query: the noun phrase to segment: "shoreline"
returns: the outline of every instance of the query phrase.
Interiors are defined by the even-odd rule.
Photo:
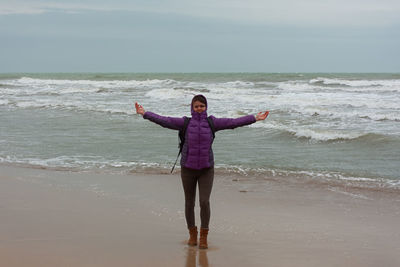
[[[211,200],[211,218],[209,240],[210,249],[203,251],[187,247],[184,243],[187,237],[184,213],[183,193],[178,172],[172,175],[154,174],[110,174],[104,173],[59,171],[0,165],[0,189],[2,222],[0,226],[0,264],[6,266],[167,266],[226,266],[391,266],[400,266],[400,235],[397,230],[400,220],[400,193],[359,189],[339,190],[334,187],[308,183],[288,183],[273,177],[263,180],[263,186],[255,179],[237,183],[230,178],[216,175]],[[196,202],[196,220],[198,223],[198,206]]]
[[[258,168],[244,168],[239,166],[215,165],[215,172],[216,176],[221,176],[228,180],[235,182],[245,182],[250,181],[251,183],[264,181],[267,183],[270,181],[299,184],[312,184],[313,186],[332,187],[343,190],[370,191],[381,191],[385,193],[400,194],[400,179],[372,177],[356,177],[338,172],[329,172],[307,171],[300,170],[296,171],[286,170],[278,170]],[[46,166],[38,164],[6,162],[0,162],[0,166],[15,168],[33,169],[53,171],[81,173],[95,173],[109,175],[180,175],[180,166],[176,166],[173,174],[170,173],[171,166],[142,166],[138,165],[137,168],[133,168],[119,166],[115,167],[96,167],[92,166],[88,168],[73,167]]]

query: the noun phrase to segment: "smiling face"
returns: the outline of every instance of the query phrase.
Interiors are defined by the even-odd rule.
[[[193,110],[198,113],[200,113],[206,110],[206,105],[203,103],[199,101],[195,101],[194,103],[193,101]]]

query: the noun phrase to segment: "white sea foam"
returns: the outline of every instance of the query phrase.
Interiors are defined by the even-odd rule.
[[[395,180],[378,177],[373,178],[369,177],[355,176],[350,175],[339,172],[319,171],[295,170],[274,169],[268,168],[252,168],[234,165],[218,164],[216,166],[216,170],[228,173],[240,174],[240,176],[252,179],[258,179],[252,177],[264,177],[264,179],[269,179],[269,177],[289,177],[299,179],[303,182],[311,179],[318,183],[319,182],[327,183],[328,185],[339,186],[337,185],[352,186],[370,188],[385,188],[400,189],[400,180]],[[333,190],[338,190],[337,188]]]
[[[372,199],[365,196],[361,194],[358,194],[345,191],[337,189],[338,188],[329,188],[330,191],[338,193],[349,196],[353,198],[358,198],[368,200],[372,200]]]
[[[187,96],[189,93],[189,95],[193,94],[190,92],[186,92],[183,90],[163,89],[154,89],[148,92],[147,92],[145,96],[148,97],[163,100],[170,99],[183,98]]]
[[[99,81],[95,80],[73,80],[51,79],[38,79],[27,77],[23,77],[19,79],[9,83],[14,86],[27,85],[31,86],[34,85],[40,85],[44,86],[49,85],[63,85],[61,86],[68,85],[88,85],[98,87],[116,88],[137,87],[149,87],[157,86],[159,87],[176,83],[176,81],[168,79],[164,80],[155,79],[147,80],[103,80]]]
[[[40,108],[77,110],[132,114],[132,107],[129,103],[129,98],[139,100],[149,109],[159,108],[160,100],[168,100],[168,105],[173,106],[167,112],[177,114],[182,112],[182,103],[189,103],[194,94],[206,92],[212,112],[219,116],[224,116],[228,110],[243,110],[247,113],[255,113],[260,110],[269,109],[284,114],[288,114],[294,119],[298,120],[300,115],[303,115],[302,120],[309,118],[315,125],[328,120],[340,120],[342,124],[337,127],[345,128],[358,123],[363,119],[370,119],[376,121],[398,121],[400,110],[400,95],[394,92],[387,94],[376,92],[374,88],[397,85],[398,80],[380,80],[374,81],[362,80],[356,85],[369,86],[369,94],[361,94],[356,91],[347,91],[326,87],[325,84],[334,84],[354,82],[350,80],[319,78],[311,80],[296,80],[281,82],[250,82],[238,80],[229,82],[208,82],[178,81],[170,79],[128,80],[107,80],[103,81],[91,80],[69,80],[39,79],[24,77],[19,79],[2,81],[5,85],[10,84],[18,87],[2,88],[3,98],[0,105],[7,105],[19,108]],[[311,138],[324,139],[324,137],[317,138],[317,134],[300,134]],[[267,87],[255,87],[264,83]],[[185,106],[184,112],[188,111]],[[361,89],[356,87],[350,89]]]
[[[170,165],[161,164],[156,162],[147,162],[127,161],[107,160],[99,156],[84,156],[78,155],[76,156],[61,156],[45,159],[29,157],[25,158],[21,158],[14,156],[0,156],[0,163],[15,164],[34,167],[47,168],[51,169],[74,170],[80,171],[81,170],[96,170],[101,169],[106,171],[121,170],[135,170],[158,169],[161,171],[168,169],[170,169]]]
[[[358,138],[366,134],[365,133],[357,132],[344,131],[329,129],[331,130],[322,129],[318,129],[312,128],[308,126],[290,125],[286,125],[274,122],[268,122],[264,123],[259,123],[250,125],[249,127],[254,128],[262,128],[276,130],[285,132],[289,133],[298,138],[304,138],[313,140],[318,141],[324,141],[345,140],[349,140]]]
[[[379,86],[392,87],[396,89],[400,90],[399,85],[400,87],[400,81],[399,79],[377,80],[359,80],[361,79],[354,80],[350,80],[334,78],[326,78],[321,77],[313,79],[312,78],[309,82],[310,84],[321,83],[327,85],[344,85],[354,87],[368,87],[372,86],[376,87]]]
[[[13,104],[13,106],[20,108],[28,109],[32,108],[47,109],[57,109],[79,111],[96,112],[100,112],[112,114],[122,114],[131,115],[136,113],[133,109],[133,106],[125,105],[126,109],[121,108],[121,105],[113,105],[115,106],[119,106],[114,108],[107,103],[102,104],[98,103],[87,104],[78,102],[73,102],[59,101],[53,102],[43,101],[23,101]]]
[[[400,100],[400,95],[391,95],[383,96],[379,93],[360,96],[357,92],[349,93],[332,90],[323,86],[315,86],[303,81],[293,81],[276,83],[277,94],[270,89],[262,88],[254,88],[254,83],[240,81],[219,83],[179,82],[172,80],[155,80],[138,81],[134,80],[126,81],[115,81],[65,80],[55,80],[35,79],[26,77],[13,81],[17,84],[23,84],[29,87],[11,89],[7,88],[3,89],[3,94],[19,96],[50,94],[48,95],[66,95],[81,94],[96,95],[92,93],[103,93],[105,97],[117,94],[122,95],[121,91],[109,91],[105,88],[112,89],[118,89],[135,88],[145,90],[145,96],[150,98],[159,99],[174,99],[183,101],[207,88],[207,97],[211,100],[223,100],[249,104],[259,104],[266,103],[278,106],[287,105],[303,107],[309,105],[330,106],[351,104],[360,107],[364,106],[370,108],[400,108],[398,104]]]
[[[379,111],[379,113],[374,113],[367,109],[356,109],[356,107],[349,108],[345,109],[328,109],[321,107],[309,107],[290,107],[290,112],[295,112],[301,114],[318,118],[317,122],[321,122],[327,120],[331,121],[336,119],[342,121],[342,123],[355,123],[361,119],[368,119],[376,121],[400,121],[400,113],[391,110],[383,111]]]
[[[99,156],[84,156],[79,155],[75,156],[60,156],[53,158],[44,159],[36,158],[18,158],[14,156],[8,156],[4,157],[0,156],[0,163],[27,165],[28,166],[53,169],[72,170],[96,170],[101,169],[105,171],[132,172],[149,170],[161,173],[165,173],[165,171],[170,169],[170,165],[161,164],[156,162],[143,162],[127,161],[107,160]],[[345,184],[363,187],[374,187],[400,189],[400,180],[392,180],[379,177],[374,178],[366,177],[358,177],[344,174],[339,172],[296,170],[291,170],[264,168],[253,168],[236,165],[218,164],[215,167],[217,171],[234,174],[240,174],[241,177],[250,177],[250,179],[257,179],[257,177],[286,177],[308,179],[314,179],[316,182],[323,181],[336,183],[341,181]]]
[[[289,91],[300,92],[298,91],[305,92],[312,92],[316,90],[324,90],[325,88],[326,87],[315,85],[311,85],[302,81],[289,81],[287,82],[281,82],[277,84],[277,89],[278,89],[282,90],[291,92]]]
[[[344,140],[349,139],[347,140],[358,138],[364,134],[360,133],[348,133],[330,130],[329,131],[325,130],[307,129],[298,128],[298,129],[290,131],[292,133],[297,137],[302,138],[309,138],[314,140],[323,141],[342,140]]]
[[[370,114],[360,115],[360,118],[364,118],[373,120],[378,121],[393,121],[400,122],[400,113],[396,112],[389,112],[385,114]]]
[[[343,95],[347,95],[350,93],[355,93],[353,99],[357,101],[357,98],[364,97],[369,94],[373,93],[381,95],[386,94],[390,96],[399,92],[400,92],[400,80],[380,81],[348,81],[348,84],[344,83],[328,82],[325,83],[321,82],[316,82],[320,79],[314,79],[309,82],[303,81],[287,81],[278,83],[276,88],[284,92],[292,92],[297,94],[301,92],[304,93],[324,93],[322,94],[334,93]],[[333,79],[331,80],[338,81],[337,79]]]
[[[255,84],[252,82],[236,81],[232,82],[228,82],[220,84],[224,87],[229,88],[253,88]]]

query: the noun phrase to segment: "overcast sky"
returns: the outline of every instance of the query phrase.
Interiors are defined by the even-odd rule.
[[[240,0],[163,0],[128,1],[123,0],[105,1],[72,0],[66,1],[10,1],[0,0],[0,72],[400,72],[400,0]]]

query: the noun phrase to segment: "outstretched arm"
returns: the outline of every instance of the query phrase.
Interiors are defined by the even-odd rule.
[[[215,130],[217,131],[227,129],[232,129],[254,123],[257,121],[266,119],[269,113],[269,111],[264,111],[266,112],[260,112],[256,115],[249,115],[237,118],[216,118],[212,116],[213,121],[215,126]]]
[[[142,106],[136,102],[135,105],[136,110],[137,114],[141,114],[145,120],[146,119],[147,119],[163,127],[176,130],[180,130],[183,128],[184,122],[184,118],[170,117],[163,116],[156,114],[152,112],[146,112]]]

